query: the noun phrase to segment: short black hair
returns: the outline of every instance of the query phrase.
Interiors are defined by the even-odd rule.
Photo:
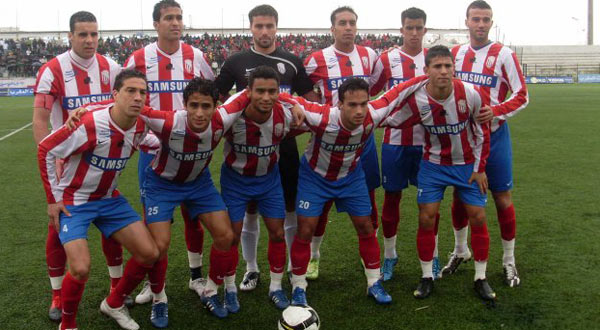
[[[430,63],[433,58],[440,57],[448,57],[452,59],[453,62],[453,57],[451,52],[448,47],[441,45],[437,45],[430,48],[429,49],[425,58],[425,63],[427,67]]]
[[[338,97],[340,102],[344,102],[345,93],[348,92],[363,90],[368,94],[369,90],[369,84],[365,80],[361,78],[354,77],[346,80],[341,85],[338,90]]]
[[[174,0],[162,0],[155,4],[153,11],[153,21],[155,22],[159,22],[161,17],[161,10],[164,9],[171,7],[176,7],[181,9],[181,7],[179,3]]]
[[[332,12],[330,18],[332,26],[336,25],[335,24],[335,19],[337,14],[342,12],[347,11],[351,13],[358,19],[358,16],[351,6],[342,6],[340,7],[339,7]]]
[[[215,106],[217,105],[217,101],[219,97],[219,93],[218,89],[216,85],[213,81],[204,79],[199,77],[195,77],[189,81],[188,85],[184,88],[183,94],[184,104],[187,104],[189,98],[192,94],[197,93],[207,96],[211,97]]]
[[[146,82],[147,80],[145,74],[142,73],[133,69],[127,69],[122,71],[116,76],[114,85],[113,89],[119,91],[122,87],[125,80],[132,78],[138,78],[142,79]]]
[[[474,1],[467,7],[466,14],[467,19],[469,16],[469,10],[472,9],[487,9],[492,10],[491,6],[485,1],[483,0],[478,0]]]
[[[279,86],[280,82],[280,78],[278,73],[272,67],[264,65],[262,65],[255,68],[255,69],[250,72],[248,79],[248,85],[251,90],[252,87],[255,79],[260,79],[258,78],[267,79],[273,79],[277,81],[277,85]]]
[[[252,25],[253,19],[254,17],[259,16],[270,16],[275,18],[276,26],[278,23],[278,13],[275,9],[275,8],[267,4],[264,4],[254,7],[248,14],[250,25]]]
[[[404,22],[406,18],[413,19],[423,19],[423,23],[426,23],[426,19],[427,19],[426,13],[422,10],[418,8],[414,7],[412,7],[405,10],[401,13],[401,22],[402,26],[404,26]]]
[[[75,30],[75,24],[81,22],[90,22],[95,23],[97,22],[96,18],[92,13],[85,11],[78,11],[71,16],[69,21],[70,31],[72,34]]]

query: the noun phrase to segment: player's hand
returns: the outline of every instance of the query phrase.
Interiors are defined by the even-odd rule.
[[[297,128],[301,126],[304,121],[305,117],[304,111],[302,109],[298,104],[293,104],[295,105],[291,109],[294,121],[291,125],[292,128]]]
[[[476,118],[476,120],[479,124],[483,124],[492,120],[494,116],[493,112],[490,106],[486,105],[481,107],[479,113]]]
[[[87,109],[80,107],[69,113],[69,117],[67,119],[65,123],[65,125],[69,130],[73,130],[76,126],[76,123],[79,122],[80,118],[87,112]]]
[[[481,194],[486,194],[488,186],[488,181],[485,172],[480,173],[476,172],[473,172],[468,182],[470,184],[474,181],[476,181],[479,187]]]
[[[57,232],[61,231],[60,230],[60,223],[59,221],[61,212],[68,216],[71,216],[70,212],[67,210],[62,201],[57,203],[52,204],[48,204],[47,211],[49,218],[49,223],[53,225]]]

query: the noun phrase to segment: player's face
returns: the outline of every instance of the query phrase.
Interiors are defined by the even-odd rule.
[[[183,27],[183,23],[182,10],[177,7],[167,7],[160,10],[161,16],[159,22],[154,22],[154,27],[158,34],[159,38],[163,38],[170,41],[179,40],[182,34]]]
[[[422,44],[423,38],[427,31],[425,24],[422,18],[416,19],[406,18],[400,31],[404,39],[404,43],[407,47],[415,49],[416,48],[422,48]]]
[[[346,91],[344,94],[344,101],[340,101],[337,106],[341,109],[342,122],[346,128],[352,130],[363,124],[366,116],[369,110],[368,106],[369,96],[366,90],[356,90],[354,91]]]
[[[249,90],[250,105],[257,111],[264,114],[269,113],[272,111],[273,106],[277,100],[279,95],[279,85],[275,79],[268,79],[258,78],[254,80],[253,85]]]
[[[215,111],[215,104],[212,97],[210,96],[199,93],[194,93],[190,95],[185,106],[188,113],[188,124],[192,131],[197,132],[202,132],[206,130],[210,122]]]
[[[441,89],[450,87],[452,83],[452,79],[454,75],[454,64],[451,57],[444,57],[438,56],[431,59],[429,65],[425,67],[425,72],[429,79],[429,83],[433,85],[433,87]]]
[[[468,29],[469,29],[470,39],[482,43],[488,41],[489,32],[493,24],[492,15],[492,11],[489,9],[485,9],[473,8],[469,10],[469,13],[465,23]]]
[[[255,47],[264,48],[270,48],[274,43],[276,38],[277,26],[276,22],[275,17],[271,16],[254,16],[250,29],[252,34]]]
[[[357,32],[357,20],[356,16],[352,13],[348,11],[344,11],[336,14],[334,24],[331,29],[333,35],[336,43],[340,43],[345,45],[349,45],[354,44],[355,39]]]
[[[98,26],[96,22],[77,22],[74,26],[74,31],[68,33],[68,37],[71,43],[71,47],[74,52],[79,56],[85,59],[88,59],[94,56],[98,46]]]
[[[144,101],[145,103],[147,89],[145,80],[140,78],[132,77],[123,81],[123,84],[119,90],[113,90],[113,96],[115,103],[125,116],[131,118],[137,118],[144,106]]]

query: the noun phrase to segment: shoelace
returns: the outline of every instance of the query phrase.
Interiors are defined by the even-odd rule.
[[[506,266],[506,268],[507,278],[512,279],[515,277],[515,269],[513,265],[511,264],[510,264]]]

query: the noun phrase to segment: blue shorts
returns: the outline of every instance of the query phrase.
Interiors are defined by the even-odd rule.
[[[183,183],[177,183],[159,177],[151,168],[146,168],[145,193],[145,201],[144,203],[147,223],[172,221],[174,209],[181,204],[185,205],[192,219],[196,219],[201,214],[217,211],[226,210],[225,205],[219,193],[214,185],[208,170],[204,170],[202,174],[194,181]]]
[[[360,160],[365,177],[368,191],[374,190],[381,185],[381,181],[379,169],[379,165],[377,151],[375,144],[375,139],[372,133],[365,143],[364,148],[361,155]]]
[[[418,188],[417,203],[423,204],[440,202],[443,198],[445,188],[449,186],[454,186],[457,191],[462,202],[469,205],[484,207],[487,201],[487,194],[481,194],[476,181],[469,185],[468,182],[473,172],[473,164],[448,166],[435,164],[428,161],[422,160],[420,165],[420,169],[418,175]]]
[[[513,186],[512,161],[512,149],[510,135],[510,131],[507,123],[505,122],[499,129],[491,134],[490,141],[490,154],[487,161],[486,170],[486,174],[488,178],[489,188],[492,192],[502,192],[511,190]]]
[[[252,201],[257,201],[259,212],[263,217],[281,219],[285,218],[285,203],[279,169],[277,165],[267,174],[263,176],[247,176],[241,175],[228,167],[223,163],[221,170],[221,193],[228,210],[230,218],[232,222],[238,222],[243,220],[247,204]]]
[[[140,216],[136,213],[123,196],[92,201],[79,205],[66,205],[66,209],[71,213],[70,217],[61,212],[60,217],[60,226],[59,237],[63,245],[70,241],[77,239],[88,239],[87,232],[90,224],[94,223],[96,227],[100,230],[105,237],[109,237],[114,233],[130,224],[140,220]]]
[[[385,191],[394,192],[398,192],[408,187],[409,183],[417,187],[417,176],[419,169],[419,165],[422,158],[422,146],[404,146],[388,144],[382,144],[382,167],[383,180],[382,184]]]
[[[365,176],[361,167],[357,167],[345,177],[339,180],[333,181],[327,180],[312,170],[304,155],[301,160],[298,187],[298,193],[296,205],[296,211],[299,216],[312,217],[320,216],[323,210],[324,204],[330,200],[335,200],[336,206],[338,212],[346,212],[352,216],[371,216],[371,204],[365,179]]]
[[[150,165],[155,156],[154,154],[147,153],[140,150],[139,154],[138,165],[138,184],[139,186],[140,200],[143,206],[144,202],[144,184],[146,176],[146,168],[150,167]]]

